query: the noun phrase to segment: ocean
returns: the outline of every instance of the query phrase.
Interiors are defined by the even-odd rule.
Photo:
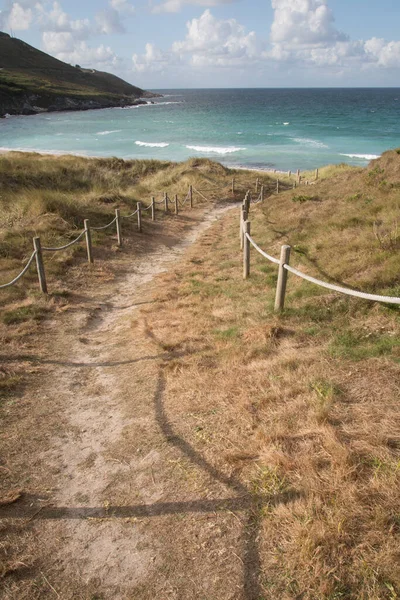
[[[134,107],[13,117],[0,120],[0,150],[24,150],[57,153],[71,153],[81,155],[183,161],[190,157],[207,157],[231,167],[281,170],[311,169],[328,164],[346,163],[363,166],[386,150],[400,146],[400,89],[238,89],[156,90],[164,95],[148,105]]]

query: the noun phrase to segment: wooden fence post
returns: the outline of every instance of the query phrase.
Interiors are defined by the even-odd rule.
[[[247,237],[246,234],[250,235],[251,229],[250,223],[251,222],[247,221],[243,223],[243,236],[244,240],[243,255],[243,278],[248,279],[250,272],[250,242]]]
[[[151,206],[151,217],[152,221],[155,221],[155,197],[152,197]]]
[[[164,206],[165,212],[168,212],[168,197],[167,192],[164,192]]]
[[[291,176],[291,172],[289,169],[288,174],[289,179]]]
[[[283,245],[281,248],[281,252],[276,292],[275,305],[275,311],[278,312],[283,310],[285,301],[286,286],[287,282],[288,271],[284,267],[284,265],[289,265],[291,247],[287,245]]]
[[[277,194],[279,194],[279,178],[277,179],[276,188]]]
[[[250,211],[250,207],[251,195],[249,190],[246,195],[245,200],[246,213],[248,213]]]
[[[122,247],[122,239],[121,226],[120,213],[120,209],[115,209],[116,219],[117,242],[118,246],[121,247]]]
[[[265,201],[264,200],[264,185],[262,185],[261,188],[261,202]]]
[[[315,172],[315,180],[318,180],[319,178],[319,169],[317,168]]]
[[[232,193],[234,196],[235,192],[235,181],[233,177],[232,179]]]
[[[94,259],[93,261],[92,244],[91,233],[90,228],[90,224],[88,219],[85,219],[84,221],[85,235],[87,248],[87,252],[88,262],[93,265]]]
[[[241,244],[242,236],[242,229],[243,211],[243,205],[241,205],[240,208],[239,229],[239,236],[240,244]],[[241,249],[243,247],[240,245]]]
[[[258,192],[259,182],[259,178],[257,178],[256,181],[256,193]]]
[[[42,251],[41,246],[40,237],[34,237],[33,240],[34,249],[36,252],[36,264],[38,276],[39,283],[42,293],[46,294],[48,293],[47,288],[47,284],[44,266]]]
[[[243,246],[244,236],[243,237],[244,224],[247,220],[248,216],[248,213],[246,209],[246,206],[242,206],[241,209],[241,216],[240,235],[240,246],[241,250],[243,250]]]
[[[189,198],[190,208],[193,208],[193,187],[191,184],[189,187]]]
[[[300,169],[297,169],[297,175],[296,173],[297,179],[300,177]]]
[[[179,212],[178,205],[178,195],[175,195],[175,213],[177,216]]]
[[[137,211],[138,225],[138,231],[141,232],[142,232],[142,206],[141,202],[138,202],[137,205]]]

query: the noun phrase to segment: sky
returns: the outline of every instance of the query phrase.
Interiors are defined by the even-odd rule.
[[[0,0],[0,29],[66,62],[111,72],[142,88],[151,89],[230,87],[400,87],[400,0],[272,0]]]

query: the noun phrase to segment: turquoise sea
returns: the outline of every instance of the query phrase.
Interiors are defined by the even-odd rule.
[[[56,113],[25,117],[12,117],[0,120],[0,149],[34,150],[55,153],[70,153],[92,156],[116,156],[126,158],[151,158],[181,161],[193,156],[208,157],[229,166],[265,169],[290,170],[313,168],[327,164],[343,162],[358,165],[365,165],[386,150],[400,146],[400,88],[375,89],[235,89],[157,90],[165,96],[145,106],[74,112]]]

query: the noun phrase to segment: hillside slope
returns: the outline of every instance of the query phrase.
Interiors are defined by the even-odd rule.
[[[78,110],[133,105],[139,98],[152,95],[111,74],[70,65],[54,58],[22,41],[0,32],[0,116],[7,114],[34,114],[45,111]]]

